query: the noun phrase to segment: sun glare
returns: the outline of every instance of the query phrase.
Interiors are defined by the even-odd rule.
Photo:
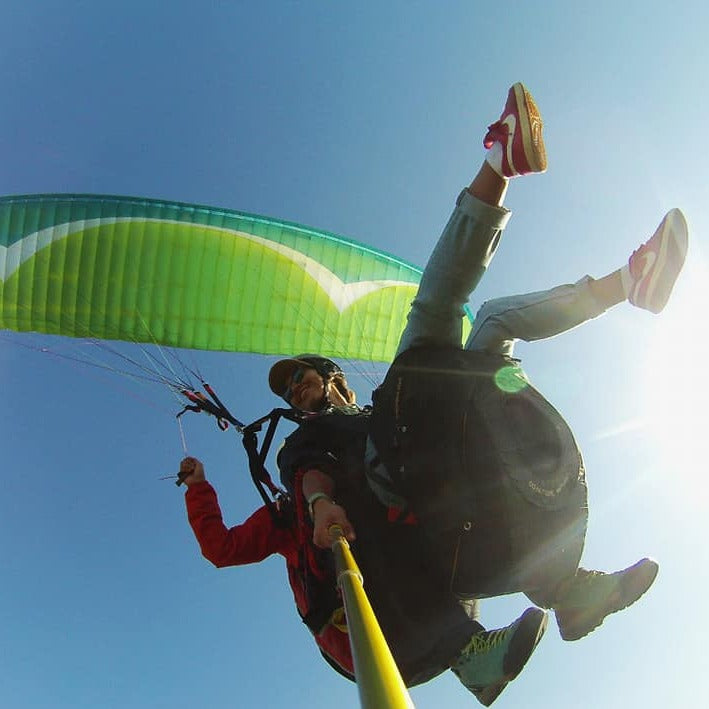
[[[709,301],[709,274],[704,264],[687,263],[681,286],[665,314],[666,320],[657,331],[657,336],[646,358],[645,381],[653,383],[647,390],[648,425],[654,434],[665,465],[681,473],[687,482],[698,482],[709,479],[709,456],[707,446],[709,438],[709,378],[706,361],[709,348],[706,308]],[[704,494],[709,490],[709,485],[703,486]]]

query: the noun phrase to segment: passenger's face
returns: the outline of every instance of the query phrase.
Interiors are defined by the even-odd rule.
[[[319,411],[324,401],[325,391],[324,381],[314,368],[298,368],[292,375],[287,382],[288,387],[284,398],[294,407],[304,411]]]

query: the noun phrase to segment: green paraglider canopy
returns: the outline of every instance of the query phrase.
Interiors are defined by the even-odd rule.
[[[0,328],[81,337],[149,342],[176,347],[276,354],[309,351],[329,356],[388,362],[392,358],[422,271],[399,259],[338,236],[291,223],[233,211],[156,200],[92,195],[31,195],[0,198]]]

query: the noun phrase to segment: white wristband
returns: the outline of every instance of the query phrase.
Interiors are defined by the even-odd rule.
[[[314,520],[314,505],[316,501],[320,499],[324,499],[328,500],[332,504],[336,504],[330,497],[329,495],[323,492],[315,492],[307,498],[308,509],[311,520]]]

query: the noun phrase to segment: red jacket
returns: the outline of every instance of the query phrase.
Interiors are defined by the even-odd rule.
[[[301,544],[294,528],[277,528],[266,506],[257,509],[243,524],[228,528],[224,524],[216,492],[207,481],[192,484],[188,489],[185,497],[189,522],[200,546],[203,556],[218,567],[242,565],[261,561],[271,555],[277,553],[285,557],[289,581],[299,613],[303,618],[308,612],[303,576],[299,568],[299,553]],[[352,676],[354,672],[352,658],[347,633],[329,623],[315,638],[320,650],[348,676]]]

